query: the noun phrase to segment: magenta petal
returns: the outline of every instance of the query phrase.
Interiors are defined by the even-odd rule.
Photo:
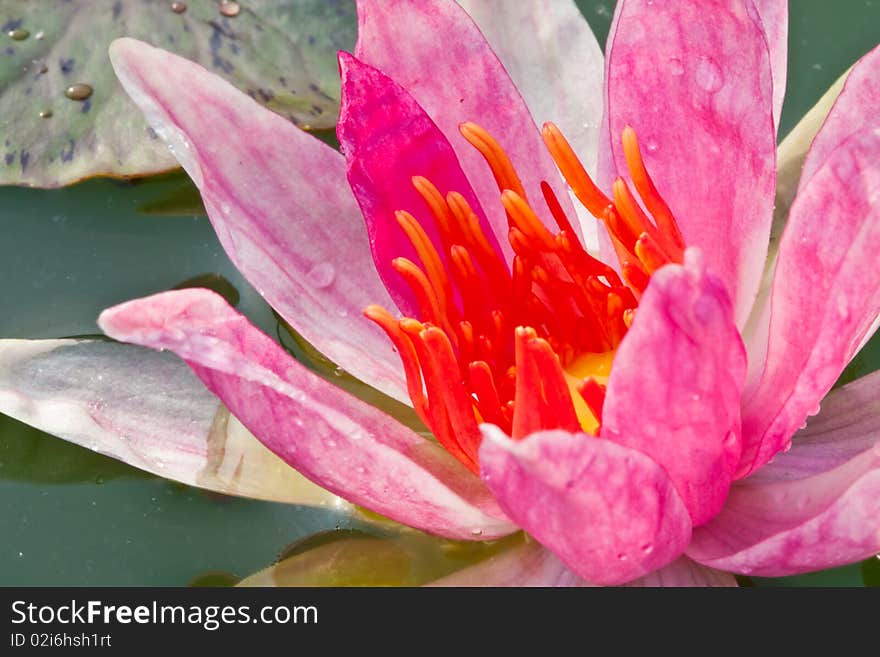
[[[745,351],[734,323],[730,301],[720,282],[705,271],[693,249],[687,250],[685,266],[669,265],[656,272],[639,306],[634,323],[615,355],[604,404],[601,437],[642,452],[664,467],[689,510],[695,526],[708,521],[723,506],[740,454],[740,401],[745,372]]]
[[[807,416],[818,412],[820,402],[860,346],[880,313],[880,269],[875,265],[880,233],[880,207],[875,200],[880,192],[880,134],[869,130],[853,134],[833,152],[795,199],[780,244],[771,294],[766,362],[758,380],[746,394],[743,409],[743,452],[738,476],[744,476],[762,466],[789,443],[793,434],[804,425]]]
[[[643,454],[607,440],[557,430],[536,433],[516,443],[493,425],[482,425],[484,438],[479,454],[482,477],[508,516],[555,554],[574,572],[593,584],[618,584],[637,578],[669,563],[683,552],[690,538],[691,524],[688,511],[662,467]]]
[[[588,587],[592,585],[573,573],[551,552],[535,541],[530,541],[495,555],[481,562],[429,583],[428,587]]]
[[[366,221],[376,269],[403,314],[415,317],[421,316],[410,289],[391,265],[393,259],[402,256],[420,264],[412,245],[396,221],[394,213],[400,210],[409,212],[419,219],[441,257],[448,260],[428,205],[411,183],[414,176],[426,177],[443,195],[453,191],[461,193],[481,219],[483,230],[500,254],[479,204],[451,146],[444,135],[407,91],[385,75],[348,54],[342,52],[339,59],[342,82],[342,105],[337,131],[348,166],[348,179]]]
[[[771,65],[762,26],[752,3],[717,0],[677,0],[673,2],[621,0],[606,52],[609,134],[618,173],[627,171],[620,140],[624,126],[633,125],[643,146],[646,166],[679,223],[687,245],[701,247],[710,270],[722,279],[733,301],[738,325],[743,325],[757,293],[767,251],[775,189],[775,149]],[[609,172],[603,171],[599,177],[605,182]]]
[[[840,465],[823,471],[819,462],[812,476],[791,480],[761,481],[750,478],[735,485],[723,510],[711,523],[694,530],[693,542],[686,552],[690,557],[708,566],[740,573],[764,576],[780,576],[830,568],[866,558],[880,551],[880,446],[874,433],[875,444]],[[790,452],[795,453],[800,447],[796,441]]]
[[[404,402],[408,401],[402,368],[385,334],[362,316],[362,310],[371,303],[383,304],[391,301],[372,265],[367,237],[354,199],[345,181],[345,163],[341,155],[315,138],[296,128],[290,121],[267,110],[215,74],[190,61],[132,39],[120,39],[111,44],[110,55],[117,76],[158,134],[165,140],[199,188],[210,219],[229,258],[277,312],[307,340],[332,361],[356,377]]]
[[[505,252],[511,254],[507,239],[508,225],[496,185],[484,160],[458,133],[459,124],[470,121],[479,124],[498,140],[517,169],[527,194],[540,199],[539,183],[544,179],[552,185],[569,216],[574,217],[574,211],[565,188],[525,103],[504,68],[480,31],[464,10],[452,0],[358,0],[359,29],[356,53],[359,59],[379,69],[404,87],[449,138]],[[544,211],[545,220],[552,224],[549,212]],[[542,213],[542,203],[535,203],[537,212]],[[526,31],[520,38],[530,38]]]
[[[494,538],[514,531],[482,483],[435,443],[428,442],[377,409],[358,400],[307,370],[218,296],[206,290],[194,289],[164,293],[122,304],[103,312],[98,323],[108,335],[122,340],[177,353],[258,439],[307,478],[355,503],[400,522],[434,534],[461,539]]]
[[[707,567],[693,561],[686,556],[682,556],[670,564],[638,579],[628,583],[627,587],[736,587],[737,583],[734,577],[729,573]]]

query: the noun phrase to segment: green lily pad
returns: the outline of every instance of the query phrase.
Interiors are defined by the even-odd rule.
[[[232,82],[259,102],[306,129],[326,129],[336,124],[340,91],[335,52],[353,47],[356,31],[354,3],[350,0],[243,0],[238,3],[203,0],[175,3],[157,0],[120,0],[98,3],[88,0],[30,2],[0,0],[0,112],[6,128],[1,135],[0,184],[58,187],[92,176],[134,177],[176,168],[176,161],[144,121],[115,78],[107,52],[111,40],[124,36],[138,38],[196,61]]]

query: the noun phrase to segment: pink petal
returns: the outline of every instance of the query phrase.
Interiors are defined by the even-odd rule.
[[[690,539],[691,525],[689,513],[664,470],[645,455],[609,441],[558,430],[534,433],[522,441],[513,441],[493,425],[482,425],[484,439],[479,453],[482,477],[508,516],[560,558],[574,573],[595,584],[618,584],[637,578],[669,563],[682,553]]]
[[[366,234],[355,202],[345,182],[343,156],[283,118],[269,111],[219,77],[188,60],[129,38],[114,41],[109,51],[117,76],[158,134],[163,137],[201,191],[208,215],[228,256],[275,310],[309,342],[344,370],[400,400],[408,402],[402,368],[385,335],[361,315],[363,308],[370,304],[391,302],[373,267]]]
[[[786,89],[788,50],[788,2],[777,0],[746,0],[753,2],[763,28],[769,51],[773,85],[773,110],[774,124],[777,132]]]
[[[734,577],[729,573],[702,566],[687,557],[683,556],[670,564],[625,585],[629,587],[736,587],[737,583]]]
[[[788,481],[754,481],[750,478],[735,485],[724,509],[711,523],[696,530],[687,554],[704,565],[740,573],[762,576],[780,576],[830,568],[864,559],[880,551],[880,444],[875,444],[842,464],[827,470],[821,470],[825,463],[817,462],[814,475]],[[791,451],[799,450],[796,442]]]
[[[412,95],[449,139],[505,253],[512,255],[507,239],[508,227],[496,184],[484,160],[458,133],[459,124],[468,121],[478,123],[498,140],[517,169],[527,194],[540,200],[539,182],[546,180],[553,186],[565,210],[575,216],[565,188],[525,103],[499,60],[477,27],[464,10],[452,0],[358,0],[359,30],[356,54],[359,59],[377,68],[400,84]],[[555,225],[541,202],[534,205],[549,225]]]
[[[116,306],[103,312],[98,323],[109,336],[150,347],[174,351],[190,365],[199,377],[266,446],[309,479],[355,503],[403,523],[439,535],[463,539],[493,538],[513,531],[482,484],[438,445],[428,442],[380,411],[354,398],[307,370],[218,296],[206,290],[192,289],[159,294]]]
[[[770,57],[760,21],[752,3],[733,3],[722,0],[680,0],[673,2],[621,0],[606,52],[610,141],[619,175],[627,171],[620,140],[623,127],[633,125],[642,145],[646,166],[679,223],[687,245],[701,247],[710,270],[721,278],[733,301],[738,325],[743,325],[757,293],[767,250],[775,188],[775,138]],[[600,179],[605,183],[612,172],[600,171]]]
[[[695,250],[687,250],[685,266],[669,265],[655,273],[639,306],[634,323],[615,355],[603,409],[601,437],[644,453],[665,468],[697,526],[713,517],[724,503],[740,453],[740,402],[745,370],[744,347],[734,324],[731,305],[722,284],[704,269]]]
[[[341,147],[346,156],[348,179],[366,221],[376,268],[401,311],[408,316],[421,317],[411,290],[400,275],[391,267],[392,260],[401,256],[421,265],[414,249],[393,214],[400,209],[409,212],[418,219],[443,259],[449,261],[428,206],[411,182],[414,176],[426,177],[444,195],[453,191],[461,193],[481,219],[484,232],[491,238],[492,234],[471,188],[448,141],[419,105],[402,87],[380,72],[345,53],[340,53],[339,61],[342,80],[342,102],[337,130]]]
[[[880,372],[874,372],[830,393],[823,401],[820,413],[809,419],[807,426],[794,436],[791,449],[777,454],[770,463],[749,476],[748,483],[782,481],[806,478],[842,465],[873,446],[880,440]]]
[[[744,476],[762,466],[789,443],[793,434],[804,425],[807,416],[818,412],[820,402],[862,343],[880,313],[880,268],[875,266],[876,246],[880,240],[880,207],[875,200],[880,190],[880,134],[866,130],[852,135],[834,151],[796,198],[780,243],[772,290],[766,361],[758,382],[747,391],[743,408],[743,453],[737,476]]]
[[[352,505],[322,489],[291,468],[257,441],[178,358],[138,347],[102,340],[63,339],[59,340],[0,340],[0,412],[54,435],[162,477],[225,494],[296,504],[327,506],[342,511]]]
[[[823,167],[836,149],[852,135],[878,125],[879,121],[876,110],[880,105],[880,47],[877,47],[859,60],[853,67],[846,79],[844,87],[827,116],[823,125],[813,141],[801,172],[799,191],[805,189],[816,172]]]
[[[481,562],[429,583],[428,587],[586,587],[592,585],[573,573],[551,552],[535,541],[529,541],[524,544],[504,551]]]

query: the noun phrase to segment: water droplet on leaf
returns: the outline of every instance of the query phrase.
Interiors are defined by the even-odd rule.
[[[39,112],[39,117],[42,118],[49,118],[53,116],[53,113],[51,109],[46,109]]]
[[[238,15],[240,11],[240,5],[236,2],[232,0],[223,0],[220,5],[220,9],[219,10],[222,15],[229,17],[234,17]]]
[[[187,8],[186,2],[171,2],[171,10],[176,13],[181,14],[185,12]]]
[[[65,96],[70,99],[80,101],[88,98],[93,94],[93,89],[90,85],[82,83],[78,83],[69,86],[65,91]]]
[[[30,32],[26,29],[22,28],[19,28],[8,31],[8,36],[15,40],[20,41],[28,38]]]

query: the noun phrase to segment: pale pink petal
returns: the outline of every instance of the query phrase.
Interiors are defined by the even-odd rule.
[[[339,61],[342,80],[342,101],[337,132],[342,150],[347,160],[347,177],[367,224],[375,266],[396,304],[405,315],[417,317],[421,315],[410,288],[390,264],[396,257],[406,257],[417,264],[422,264],[408,238],[395,219],[395,211],[408,211],[419,220],[440,255],[445,261],[449,260],[428,205],[412,184],[413,176],[426,177],[444,196],[453,191],[461,193],[481,219],[484,232],[491,238],[492,234],[474,194],[447,139],[419,105],[402,87],[376,69],[345,53],[340,53]],[[499,246],[492,240],[497,251]]]
[[[573,573],[551,552],[535,541],[530,540],[524,544],[508,549],[481,562],[429,583],[428,587],[585,587],[593,586]]]
[[[226,494],[288,503],[324,506],[341,510],[352,509],[352,505],[312,483],[290,467],[255,439],[178,358],[139,347],[102,340],[63,339],[59,340],[0,340],[0,411],[30,425],[162,477]]]
[[[555,554],[576,574],[595,584],[618,584],[637,578],[669,563],[683,552],[690,538],[691,524],[688,511],[662,467],[643,454],[607,440],[558,430],[535,433],[520,441],[513,441],[493,425],[482,425],[484,439],[479,454],[482,477],[508,516]]]
[[[604,85],[604,55],[590,27],[572,0],[459,0],[459,4],[465,9],[484,35],[523,97],[533,117],[539,125],[550,120],[559,126],[588,170],[594,173],[598,148],[599,125],[602,117]]]
[[[788,2],[784,0],[746,0],[753,2],[759,16],[762,25],[769,50],[773,85],[773,112],[775,128],[777,132],[786,89],[788,52]]]
[[[165,141],[201,191],[208,215],[229,258],[277,312],[311,344],[346,371],[401,401],[408,402],[402,369],[385,334],[362,316],[362,309],[372,303],[387,304],[391,301],[372,264],[367,236],[358,208],[345,180],[345,161],[340,154],[193,62],[129,38],[113,42],[109,52],[117,76],[152,126]]]
[[[752,3],[733,3],[722,0],[678,0],[674,2],[654,2],[647,0],[621,0],[607,48],[608,136],[619,176],[627,172],[620,139],[624,126],[633,125],[639,137],[648,171],[678,220],[687,245],[701,247],[710,270],[722,279],[733,301],[738,326],[743,325],[757,293],[767,249],[775,187],[775,141],[771,67],[766,38]],[[600,179],[604,184],[614,172],[600,171]],[[600,170],[607,164],[600,155]]]
[[[479,124],[495,137],[506,151],[517,169],[527,194],[541,200],[540,183],[544,179],[552,185],[567,211],[574,212],[564,185],[525,103],[503,66],[478,28],[463,9],[452,0],[358,0],[359,28],[356,54],[358,58],[384,72],[407,90],[448,137],[503,249],[511,255],[507,238],[508,226],[496,184],[485,162],[476,150],[458,135],[459,124],[469,121]],[[552,219],[541,201],[534,204],[547,223],[553,225]],[[520,36],[520,40],[532,38],[528,33]]]
[[[664,467],[692,516],[694,525],[702,524],[715,515],[724,503],[740,453],[740,401],[745,372],[745,351],[735,326],[730,301],[721,283],[705,270],[694,249],[687,250],[685,266],[669,265],[655,273],[636,313],[635,321],[616,353],[603,407],[601,437],[642,452]]]
[[[824,123],[813,141],[803,167],[798,190],[806,189],[812,176],[820,170],[837,148],[853,134],[877,127],[880,123],[877,110],[880,105],[880,46],[861,58],[851,69],[843,87]]]
[[[697,563],[685,556],[683,556],[670,564],[625,585],[629,587],[736,587],[737,583],[735,578],[729,573],[707,567]]]
[[[813,464],[814,475],[791,480],[761,481],[750,478],[735,484],[723,511],[708,525],[694,530],[693,540],[686,554],[705,565],[739,573],[763,576],[780,576],[830,568],[862,560],[880,551],[880,446],[876,443],[842,464],[827,470],[821,469],[834,462],[818,460]]]
[[[880,190],[880,133],[865,131],[851,135],[832,154],[795,199],[779,249],[770,303],[767,355],[762,374],[746,393],[743,409],[743,454],[737,476],[744,476],[762,466],[789,443],[793,434],[804,425],[807,416],[817,414],[820,402],[860,346],[880,313],[880,268],[876,267],[876,246],[880,240],[880,207],[875,200]]]
[[[783,481],[805,478],[838,467],[875,445],[880,439],[880,372],[874,372],[830,393],[823,401],[820,413],[809,419],[806,427],[797,433],[792,440],[792,449],[776,454],[771,462],[749,476],[748,483]]]
[[[345,498],[395,520],[432,533],[462,539],[493,538],[514,530],[498,510],[485,486],[438,445],[425,440],[380,411],[360,401],[310,372],[228,305],[220,296],[206,290],[192,289],[164,293],[125,303],[103,312],[98,322],[104,331],[115,338],[155,348],[172,350],[184,359],[213,393],[271,450],[311,480]]]

